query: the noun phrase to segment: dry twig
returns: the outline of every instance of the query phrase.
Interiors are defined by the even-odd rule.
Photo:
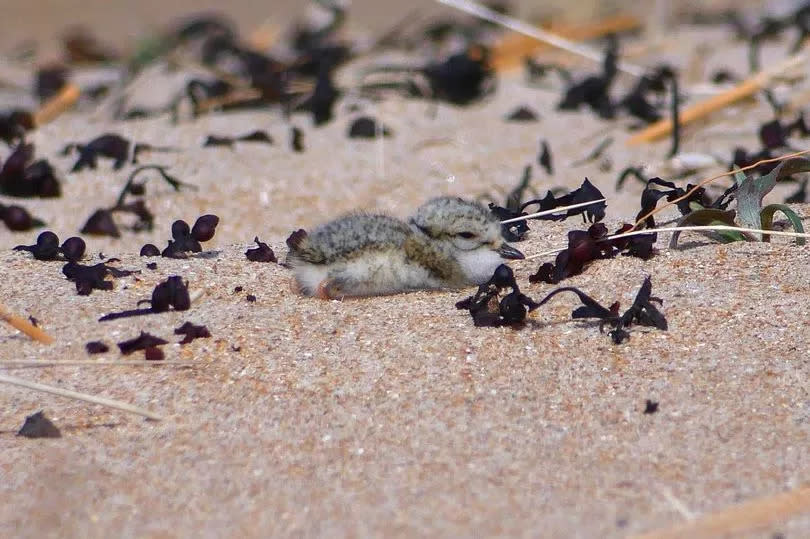
[[[603,62],[603,54],[599,51],[575,42],[552,32],[547,31],[520,20],[497,12],[471,0],[435,0],[440,3],[454,8],[535,39],[556,48],[572,53],[600,64]],[[643,69],[636,65],[621,61],[617,63],[617,69],[638,78],[643,75]]]
[[[673,199],[642,216],[633,224],[631,231],[643,223],[650,217],[679,202],[688,198],[695,191],[705,185],[715,180],[741,172],[756,168],[763,164],[782,161],[810,153],[810,150],[804,150],[775,158],[762,160],[748,166],[742,168],[736,169],[705,179],[701,181],[680,197]]]
[[[195,365],[204,365],[201,361],[185,360],[153,361],[148,360],[0,360],[0,368],[52,367],[67,366],[82,366],[86,365],[99,366],[180,366],[185,367]]]
[[[0,304],[0,319],[5,321],[16,329],[22,332],[31,338],[45,344],[50,344],[55,340],[50,336],[41,329],[35,326],[28,321],[21,317],[10,313],[7,308]]]
[[[705,117],[710,114],[751,96],[767,86],[776,77],[806,62],[808,58],[806,54],[797,54],[781,62],[771,69],[763,71],[747,79],[730,89],[691,106],[680,111],[679,125],[683,126]],[[668,118],[654,123],[627,140],[627,145],[631,146],[654,141],[669,135],[673,128],[672,120]]]
[[[58,93],[46,101],[34,114],[34,125],[38,127],[52,121],[57,117],[72,107],[79,99],[81,92],[78,86],[72,83],[67,83]]]
[[[548,31],[574,42],[592,40],[611,34],[634,30],[640,28],[640,22],[637,18],[630,15],[619,15],[581,25],[552,25]],[[492,65],[498,72],[521,66],[525,57],[553,48],[552,45],[521,34],[511,34],[504,37],[495,47],[493,51]]]
[[[794,490],[737,504],[666,529],[658,530],[636,536],[635,539],[671,539],[686,537],[695,539],[700,538],[726,537],[777,523],[803,513],[810,513],[810,485]]]
[[[4,374],[0,374],[0,383],[6,383],[37,391],[49,393],[64,397],[80,400],[143,416],[149,419],[160,421],[163,417],[151,411],[123,402],[55,387],[37,383]]]

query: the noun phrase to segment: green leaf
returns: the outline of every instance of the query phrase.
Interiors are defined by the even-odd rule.
[[[775,212],[780,211],[789,220],[795,232],[804,233],[804,229],[800,217],[788,206],[784,204],[770,204],[762,209],[760,216],[762,225],[762,229],[768,230],[772,230],[773,219]],[[795,244],[804,245],[806,242],[805,238],[798,237]],[[766,242],[770,241],[770,236],[763,233],[763,241]]]
[[[810,160],[803,158],[794,158],[782,162],[768,174],[758,178],[748,177],[740,180],[739,173],[734,177],[739,186],[737,196],[737,209],[742,226],[750,228],[763,228],[760,216],[763,198],[773,189],[778,180],[800,172],[810,171]]]
[[[737,226],[734,220],[736,211],[732,210],[725,211],[716,209],[703,209],[688,214],[679,221],[676,226],[700,226],[719,225]],[[736,241],[742,241],[750,238],[744,234],[734,231],[715,231],[725,242]],[[676,230],[672,235],[669,247],[672,249],[677,248],[677,243],[681,232]]]

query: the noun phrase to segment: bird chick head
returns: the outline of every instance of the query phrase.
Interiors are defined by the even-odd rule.
[[[496,268],[506,259],[523,259],[525,255],[504,241],[500,221],[489,211],[479,204],[454,197],[438,197],[427,202],[419,208],[410,220],[410,224],[420,232],[439,244],[443,250],[457,260],[466,278],[472,283],[481,284],[489,280]]]

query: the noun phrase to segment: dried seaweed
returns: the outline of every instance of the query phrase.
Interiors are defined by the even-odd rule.
[[[0,219],[10,231],[27,231],[33,228],[45,227],[45,223],[41,220],[32,216],[24,207],[17,205],[12,205],[6,206],[0,203]]]
[[[609,94],[610,89],[617,73],[618,49],[618,41],[614,38],[609,40],[603,63],[602,72],[597,75],[591,75],[582,80],[571,85],[566,89],[564,97],[557,106],[558,110],[577,110],[584,105],[589,107],[603,119],[613,119],[616,114],[616,107]]]
[[[577,189],[563,196],[555,197],[550,190],[543,199],[538,199],[527,201],[520,207],[520,211],[525,210],[528,206],[538,205],[537,211],[544,211],[560,207],[604,199],[604,195],[586,177],[582,185]],[[606,202],[602,202],[584,207],[569,210],[563,215],[553,215],[543,216],[536,218],[543,220],[563,220],[575,215],[583,215],[583,222],[598,222],[605,218]]]
[[[219,146],[232,147],[237,142],[254,142],[265,143],[269,145],[273,145],[273,138],[263,130],[257,130],[247,134],[235,137],[208,135],[202,146],[204,147]]]
[[[0,194],[17,197],[34,197],[49,198],[61,196],[61,185],[50,163],[44,159],[31,162],[34,158],[34,145],[21,142],[6,160],[0,170]]]
[[[152,176],[141,182],[135,182],[136,178],[143,172],[153,170],[157,171],[164,180],[177,192],[182,188],[188,188],[197,189],[193,185],[187,184],[168,174],[164,167],[156,165],[145,165],[139,167],[132,172],[120,193],[115,204],[111,207],[98,209],[93,212],[81,230],[81,233],[114,237],[120,237],[120,230],[114,219],[114,214],[119,213],[129,214],[136,217],[136,222],[129,227],[132,231],[152,230],[155,216],[147,209],[144,199],[137,199],[132,202],[126,203],[127,196],[141,196],[146,194],[146,183]]]
[[[374,139],[378,136],[389,137],[393,135],[392,129],[382,124],[378,124],[376,120],[367,116],[357,118],[353,121],[349,128],[347,136],[351,138]]]
[[[79,260],[83,257],[86,247],[85,241],[78,237],[74,237],[68,238],[60,247],[58,235],[50,231],[45,231],[38,235],[35,245],[18,245],[12,250],[19,251],[26,251],[32,253],[35,259],[44,261],[61,260],[65,260],[74,262]]]
[[[268,262],[277,263],[277,259],[273,251],[266,243],[259,241],[258,236],[253,239],[257,246],[258,247],[252,249],[248,249],[245,253],[246,258],[250,261],[255,262]]]
[[[533,109],[524,105],[518,107],[506,116],[504,120],[511,122],[535,122],[539,121],[539,116]]]
[[[71,261],[63,266],[62,272],[67,279],[74,282],[78,295],[89,295],[94,290],[103,290],[108,291],[113,289],[112,282],[105,280],[108,275],[116,278],[128,276],[140,272],[137,270],[121,270],[112,266],[107,263],[100,263],[90,266]]]
[[[539,307],[546,303],[559,293],[566,292],[571,292],[577,295],[583,305],[575,309],[571,315],[573,319],[590,318],[600,319],[600,332],[606,324],[613,328],[609,333],[614,343],[620,344],[629,338],[628,328],[635,324],[665,330],[669,328],[665,317],[653,303],[663,304],[662,300],[651,295],[652,291],[652,284],[649,275],[643,282],[631,306],[623,314],[619,315],[620,303],[615,301],[609,308],[604,307],[595,300],[577,288],[571,287],[564,287],[556,289],[550,293],[535,306]]]
[[[507,326],[518,328],[524,326],[527,313],[539,306],[529,297],[521,293],[513,272],[508,266],[501,264],[495,271],[490,280],[480,286],[475,294],[456,303],[456,308],[468,310],[476,327],[498,327]],[[500,298],[501,293],[508,288],[512,289],[509,293]]]
[[[34,119],[31,112],[23,109],[14,109],[9,111],[0,112],[0,139],[10,146],[18,145],[24,141],[26,133],[34,128]]]
[[[27,417],[23,425],[16,435],[28,438],[61,438],[61,431],[46,417],[42,411],[36,413]]]
[[[178,335],[184,335],[183,339],[178,344],[187,344],[196,339],[203,338],[210,338],[211,334],[205,325],[196,325],[186,321],[184,324],[174,330],[174,333]]]
[[[109,346],[101,341],[90,341],[85,344],[85,348],[88,354],[92,355],[97,354],[105,353],[109,351]]]
[[[167,312],[172,308],[176,311],[184,311],[190,309],[191,303],[190,297],[186,282],[184,282],[180,276],[171,276],[154,287],[150,300],[143,300],[151,305],[149,308],[140,308],[112,313],[102,316],[98,321],[106,321],[137,316]]]
[[[551,150],[549,145],[546,140],[541,140],[540,147],[540,151],[538,155],[538,164],[545,170],[547,174],[552,175],[554,174],[553,167]]]
[[[196,220],[194,226],[190,228],[188,224],[182,220],[176,220],[172,225],[171,231],[172,239],[168,241],[167,247],[161,252],[161,256],[173,258],[186,258],[188,253],[197,253],[202,252],[202,248],[201,243],[208,241],[213,238],[219,219],[216,215],[208,214],[200,217]]]
[[[138,337],[117,343],[122,354],[128,355],[139,350],[144,350],[168,344],[168,341],[165,340],[142,331]]]
[[[568,247],[556,255],[554,263],[546,262],[539,267],[536,273],[529,277],[530,282],[545,282],[551,284],[555,284],[569,277],[580,274],[588,264],[594,260],[612,258],[620,253],[644,259],[648,259],[654,255],[653,246],[657,238],[655,233],[645,234],[624,238],[608,239],[607,227],[601,223],[594,223],[587,231],[579,230],[568,231]],[[632,225],[623,225],[615,234],[621,233],[630,229]]]

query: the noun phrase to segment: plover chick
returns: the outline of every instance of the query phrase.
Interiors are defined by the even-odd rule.
[[[503,240],[499,220],[481,205],[452,197],[440,197],[427,202],[406,222],[384,215],[359,213],[346,216],[322,225],[293,243],[287,261],[292,268],[301,294],[326,298],[379,295],[424,289],[455,288],[485,283],[504,259],[523,259],[523,254]]]

